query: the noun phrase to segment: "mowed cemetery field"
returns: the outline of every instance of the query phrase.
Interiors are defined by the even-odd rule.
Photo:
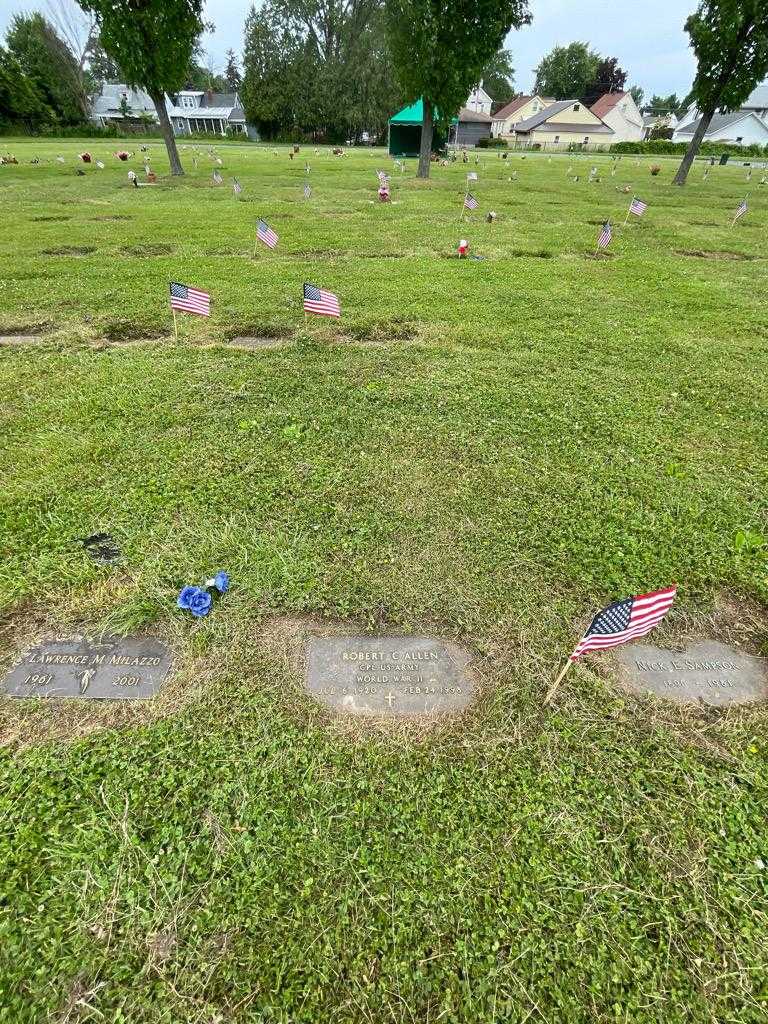
[[[221,187],[205,142],[181,151],[187,177],[170,181],[162,144],[149,143],[157,186],[130,187],[129,167],[144,181],[141,156],[120,164],[113,141],[2,140],[20,164],[0,167],[0,336],[29,335],[30,341],[0,344],[0,669],[43,634],[82,632],[152,633],[173,648],[174,671],[151,702],[0,700],[0,1021],[155,1024],[324,1023],[758,1024],[768,1019],[768,778],[765,707],[682,707],[620,689],[609,653],[588,657],[569,672],[550,705],[545,692],[593,614],[614,599],[678,583],[678,601],[652,640],[671,646],[706,636],[768,655],[768,299],[768,186],[741,166],[695,167],[684,190],[671,185],[677,161],[609,156],[473,155],[418,182],[413,159],[400,174],[382,149],[332,157],[327,149],[219,145]],[[335,718],[302,689],[301,646],[311,632],[412,633],[455,640],[473,653],[480,696],[465,712],[437,726]],[[180,587],[229,571],[232,589],[199,621],[175,608]],[[177,342],[168,303],[169,279],[211,292],[211,318],[180,316]],[[339,295],[341,320],[303,317],[303,281]],[[123,553],[115,565],[97,566],[76,540],[108,531]],[[280,235],[276,251],[253,243],[258,216]],[[601,222],[616,226],[608,256],[593,258]],[[459,223],[467,171],[480,209]],[[649,208],[624,228],[628,186]],[[376,170],[392,173],[392,203],[378,203]],[[749,190],[749,213],[730,228],[737,205]],[[483,260],[457,259],[459,237]],[[107,166],[79,164],[84,148]],[[305,158],[313,196],[303,198]]]

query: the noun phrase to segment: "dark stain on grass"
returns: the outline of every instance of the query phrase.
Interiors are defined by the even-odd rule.
[[[347,328],[346,334],[357,341],[379,343],[393,341],[407,341],[412,340],[418,336],[418,325],[412,322],[395,318],[391,320],[376,321],[371,323],[353,326]]]
[[[77,257],[89,255],[96,252],[96,248],[92,246],[62,246],[58,247],[42,250],[42,255],[53,256],[70,256]]]
[[[167,329],[150,326],[138,325],[132,320],[118,320],[107,323],[101,331],[102,338],[108,342],[128,344],[132,342],[152,340],[164,337],[169,333]]]
[[[72,219],[67,215],[52,215],[50,216],[36,216],[30,219],[34,222],[64,222]]]
[[[689,257],[709,260],[732,261],[753,261],[761,258],[755,255],[728,251],[714,251],[691,249],[682,249],[680,250],[675,250],[676,254]]]
[[[603,250],[598,252],[588,251],[583,253],[584,258],[599,261],[609,261],[615,258],[616,254],[609,251]]]
[[[227,330],[226,335],[227,340],[232,341],[239,338],[254,339],[265,339],[271,341],[291,337],[294,333],[292,328],[286,325],[265,323],[246,323],[237,325]]]
[[[125,256],[143,258],[167,255],[173,254],[174,248],[166,243],[156,243],[131,246],[125,246],[120,249],[120,253]]]
[[[89,218],[92,221],[97,222],[120,221],[128,221],[134,219],[129,215],[124,215],[117,214],[113,215],[100,215]]]

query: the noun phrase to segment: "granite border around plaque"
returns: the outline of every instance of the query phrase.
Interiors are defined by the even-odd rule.
[[[477,686],[469,667],[473,656],[451,641],[420,636],[381,636],[348,635],[310,638],[306,641],[305,686],[308,693],[329,710],[352,716],[394,718],[432,717],[460,712],[476,697]]]
[[[68,636],[57,636],[42,640],[25,650],[12,664],[4,680],[3,695],[19,698],[66,698],[112,700],[147,700],[156,694],[169,672],[173,659],[170,649],[158,638],[141,636],[125,637],[106,635],[98,637],[77,634]]]
[[[614,650],[613,656],[622,689],[640,695],[651,695],[680,704],[706,705],[716,707],[740,706],[768,701],[768,659],[746,653],[716,640],[692,642],[682,650],[667,649],[644,643],[634,643]]]

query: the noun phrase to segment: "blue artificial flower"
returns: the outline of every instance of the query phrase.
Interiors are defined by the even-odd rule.
[[[196,586],[187,586],[182,589],[176,602],[180,608],[188,610],[196,617],[203,617],[207,615],[210,610],[212,603],[211,595],[205,590]]]
[[[177,599],[177,606],[181,609],[186,610],[190,608],[190,603],[192,596],[200,589],[197,587],[189,585],[182,588]]]
[[[228,591],[230,582],[228,574],[224,571],[218,571],[215,576],[213,583],[217,590],[222,594],[226,593]]]

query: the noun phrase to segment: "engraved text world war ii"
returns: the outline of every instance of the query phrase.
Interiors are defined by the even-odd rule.
[[[457,646],[445,641],[421,637],[342,637],[310,640],[308,648],[307,665],[307,688],[314,697],[330,708],[351,714],[395,716],[427,715],[457,711],[469,704],[474,692],[474,685],[468,670],[469,655]]]

